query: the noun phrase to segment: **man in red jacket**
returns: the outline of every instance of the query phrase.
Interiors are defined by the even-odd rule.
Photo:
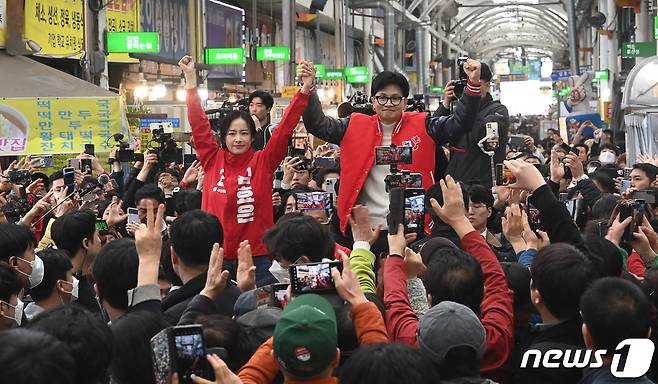
[[[442,249],[427,255],[421,250],[423,257],[427,264],[427,270],[423,277],[427,289],[429,305],[435,305],[443,301],[453,301],[465,305],[478,315],[486,333],[486,348],[481,363],[480,372],[487,377],[494,377],[510,357],[513,347],[513,293],[508,287],[505,275],[495,255],[481,234],[473,228],[467,217],[461,187],[448,175],[445,180],[439,181],[443,194],[444,205],[440,206],[435,199],[431,199],[431,204],[436,214],[454,229],[460,239],[463,250],[453,249]],[[390,255],[384,266],[384,299],[386,307],[387,327],[391,340],[417,346],[418,317],[411,308],[406,285],[407,278],[405,264],[408,259],[419,258],[415,253],[408,249],[401,229],[396,236],[389,235]]]
[[[351,207],[359,204],[368,206],[373,225],[381,225],[385,230],[389,199],[385,187],[384,179],[389,172],[389,166],[375,165],[375,146],[411,146],[413,151],[412,164],[400,165],[399,169],[421,174],[425,190],[434,184],[436,147],[453,141],[461,134],[462,127],[472,127],[479,110],[480,96],[480,62],[470,59],[463,65],[469,79],[464,95],[457,104],[453,115],[433,118],[427,112],[405,112],[409,90],[409,84],[405,77],[397,72],[385,71],[377,75],[372,82],[370,100],[377,115],[371,116],[355,113],[346,118],[338,119],[325,116],[316,93],[311,93],[303,118],[307,131],[320,138],[341,147],[341,178],[338,208],[341,230],[345,232]],[[301,64],[298,68],[298,77],[307,77],[314,67]]]

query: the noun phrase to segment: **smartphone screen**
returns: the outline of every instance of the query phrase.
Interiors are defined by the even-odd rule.
[[[498,138],[498,123],[496,122],[490,122],[486,123],[486,136],[493,136],[497,138]]]
[[[457,65],[459,69],[459,75],[460,79],[467,79],[468,77],[463,67],[466,62],[468,59],[468,57],[459,57],[457,60]]]
[[[412,190],[405,190],[405,198],[404,221],[405,233],[415,233],[421,231],[424,225],[425,199],[424,191]],[[422,193],[424,194],[417,194]]]
[[[127,210],[128,216],[127,223],[130,224],[138,224],[141,222],[140,221],[137,208],[128,208]]]
[[[331,274],[331,268],[336,267],[342,270],[342,262],[337,261],[333,262],[325,262],[306,264],[298,264],[290,266],[291,283],[293,292],[298,294],[303,293],[308,293],[322,291],[335,290],[335,283]]]
[[[67,168],[63,168],[63,175],[65,187],[68,188],[68,193],[69,193],[73,192],[76,188],[75,177],[75,169],[71,167],[65,167]]]
[[[286,297],[288,286],[288,284],[273,284],[272,289],[272,294],[274,298],[273,303],[278,307],[282,309],[288,304]]]
[[[504,164],[496,164],[496,185],[501,186],[507,186],[516,182],[515,176],[512,173]]]
[[[529,203],[528,203],[526,207],[526,211],[530,228],[535,231],[543,229],[542,228],[542,227],[540,219],[540,213],[538,209],[533,205]]]
[[[395,147],[393,148],[389,146],[379,146],[375,147],[375,151],[376,165],[408,164],[412,164],[412,147],[410,146]]]
[[[94,144],[85,144],[84,147],[84,153],[89,154],[87,155],[95,156],[95,148]]]
[[[196,326],[173,327],[173,335],[177,370],[179,377],[181,383],[192,383],[191,375],[194,375],[205,378],[209,378],[210,374],[207,361],[202,328],[201,326],[195,325]]]
[[[107,220],[98,219],[96,223],[96,227],[99,232],[100,235],[104,235],[108,233],[109,231],[109,227],[106,221]]]

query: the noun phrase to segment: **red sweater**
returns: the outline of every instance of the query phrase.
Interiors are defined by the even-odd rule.
[[[284,158],[294,129],[307,105],[308,95],[298,92],[289,105],[266,147],[261,151],[250,150],[242,155],[234,155],[220,147],[213,137],[208,119],[203,110],[196,89],[188,91],[187,103],[189,120],[197,154],[205,172],[202,200],[202,209],[218,217],[222,225],[224,233],[224,259],[233,260],[237,258],[237,250],[241,241],[249,240],[253,255],[258,256],[267,255],[267,251],[262,243],[262,237],[265,231],[273,225],[272,189],[274,172]]]
[[[480,319],[486,331],[486,350],[481,366],[481,373],[485,376],[490,376],[493,371],[502,367],[510,356],[514,346],[513,339],[513,293],[508,287],[505,275],[496,257],[480,233],[474,230],[461,239],[462,248],[480,262],[484,275],[484,297],[481,303],[480,312]],[[384,299],[386,307],[387,327],[391,340],[417,346],[417,334],[419,319],[411,308],[409,301],[406,284],[407,280],[404,259],[393,256],[386,260],[384,270]]]

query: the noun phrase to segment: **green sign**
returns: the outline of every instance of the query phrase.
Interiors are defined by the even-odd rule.
[[[346,67],[345,70],[345,76],[348,77],[352,76],[365,75],[367,76],[369,74],[368,69],[369,68],[364,66],[361,66],[357,67]]]
[[[244,64],[245,54],[244,48],[206,48],[204,52],[205,64],[214,65],[223,65]]]
[[[160,51],[159,36],[159,32],[107,32],[106,37],[106,48],[108,53],[157,53]]]
[[[444,88],[440,86],[433,86],[429,87],[429,92],[432,94],[443,94],[444,92]]]
[[[604,70],[600,71],[596,71],[594,80],[596,81],[607,80],[609,79],[609,74],[608,70]]]
[[[656,42],[637,42],[635,43],[622,43],[622,58],[650,57],[655,56],[656,54]]]
[[[655,16],[654,19],[654,37],[658,38],[658,16]]]
[[[281,46],[270,46],[268,47],[257,47],[256,52],[256,61],[290,61],[290,51],[289,47]]]
[[[328,80],[342,80],[344,75],[343,69],[327,69],[325,73],[325,78]]]
[[[368,75],[366,74],[364,75],[351,75],[353,76],[348,75],[347,78],[347,82],[350,83],[367,83],[368,81]]]
[[[316,70],[316,77],[321,79],[325,79],[326,77],[326,70],[324,65],[322,64],[315,64],[314,66]]]

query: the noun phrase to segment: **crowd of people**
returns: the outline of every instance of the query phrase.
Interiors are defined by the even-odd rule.
[[[521,145],[507,145],[510,127],[507,109],[490,96],[492,73],[486,64],[470,59],[463,66],[468,78],[461,97],[449,82],[444,101],[437,112],[405,112],[410,85],[402,74],[384,71],[371,84],[372,116],[358,113],[339,119],[325,115],[315,90],[315,67],[305,60],[298,64],[300,88],[276,126],[267,119],[274,100],[260,90],[250,96],[250,112],[233,111],[222,119],[215,134],[197,96],[195,62],[187,55],[179,63],[186,79],[188,115],[198,162],[186,165],[162,162],[156,153],[145,153],[144,160],[128,164],[113,160],[107,169],[89,152],[77,157],[91,163],[91,171],[77,171],[73,185],[59,171],[47,176],[36,172],[29,157],[8,165],[0,177],[0,383],[88,384],[93,383],[574,383],[650,383],[658,379],[658,359],[646,356],[647,369],[628,379],[617,375],[641,357],[622,348],[626,339],[656,340],[658,280],[657,157],[625,158],[624,143],[598,128],[588,137],[579,131],[570,144],[552,129],[543,140],[526,134]],[[390,227],[389,193],[385,181],[391,167],[375,164],[376,146],[412,147],[411,164],[399,164],[399,170],[421,174],[427,224],[423,232]],[[164,378],[154,368],[154,336],[167,329],[194,324],[202,327],[208,374],[178,370],[175,356]],[[295,290],[291,266],[337,261],[341,265],[322,275],[322,290]],[[333,201],[308,210],[298,206],[298,199],[312,192],[331,192]],[[546,358],[555,349],[585,357],[581,364]],[[491,158],[512,175],[505,186],[492,178]],[[301,119],[307,133],[327,142],[312,149],[306,136],[295,136]],[[32,181],[19,183],[9,175],[23,169],[32,171]],[[497,136],[488,136],[487,123],[497,123]],[[304,156],[290,150],[300,146],[305,146]]]

